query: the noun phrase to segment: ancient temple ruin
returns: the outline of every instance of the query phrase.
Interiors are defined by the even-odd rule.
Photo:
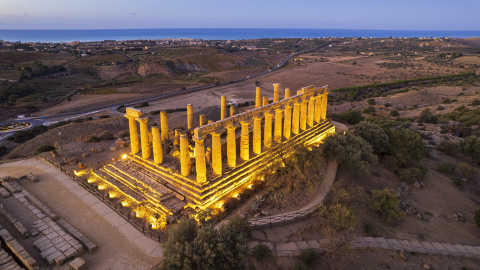
[[[224,200],[230,196],[236,196],[257,180],[262,180],[263,176],[282,165],[282,160],[295,152],[298,148],[318,144],[327,136],[335,132],[335,127],[326,119],[328,87],[317,88],[313,86],[303,88],[291,97],[289,89],[285,89],[285,97],[280,101],[279,84],[274,84],[273,102],[269,103],[268,98],[262,96],[260,87],[256,88],[255,108],[235,115],[235,106],[230,106],[230,116],[227,118],[227,99],[221,96],[221,113],[220,120],[215,122],[207,121],[205,115],[200,115],[198,128],[194,126],[193,105],[187,105],[187,130],[169,130],[166,112],[160,112],[160,128],[153,126],[149,129],[145,112],[132,108],[127,108],[125,117],[129,119],[130,141],[131,153],[112,163],[93,172],[89,181],[99,183],[98,188],[109,188],[116,195],[126,198],[122,203],[140,206],[134,211],[138,214],[152,215],[152,224],[163,217],[174,216],[189,208],[193,209],[220,208]]]

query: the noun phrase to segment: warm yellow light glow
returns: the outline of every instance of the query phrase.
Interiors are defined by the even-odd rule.
[[[235,193],[233,196],[234,198],[238,198],[239,197],[239,193]]]
[[[93,183],[97,181],[98,180],[92,177],[90,178],[88,178],[87,181],[89,183]]]
[[[219,201],[215,206],[217,208],[221,209],[224,203],[223,201]]]
[[[253,184],[251,184],[249,185],[248,186],[249,189],[253,188]]]
[[[124,201],[121,201],[121,203],[123,207],[127,207],[130,206],[130,202],[126,200],[122,200]]]
[[[105,190],[106,189],[106,185],[104,184],[100,184],[96,187],[100,190]]]
[[[127,154],[123,154],[125,155],[122,155],[122,159],[126,159],[127,158]]]
[[[83,170],[82,170],[78,172],[75,170],[74,169],[74,174],[79,177],[80,176],[84,175],[86,172]]]
[[[114,199],[112,198],[117,198],[119,195],[120,194],[114,191],[110,191],[109,193],[108,191],[109,197],[109,198]]]
[[[281,167],[285,167],[286,166],[284,162],[282,161],[280,165]]]

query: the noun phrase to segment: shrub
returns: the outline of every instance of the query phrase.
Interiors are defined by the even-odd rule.
[[[55,147],[54,147],[50,145],[43,145],[41,146],[37,149],[37,153],[41,153],[55,150]]]
[[[351,109],[343,113],[338,116],[340,120],[341,121],[348,124],[354,125],[358,123],[363,120],[363,115],[362,117],[361,112],[356,110]]]
[[[448,163],[442,163],[437,166],[437,171],[444,173],[452,173],[455,169],[455,165],[447,162]]]
[[[449,98],[445,98],[444,100],[443,98],[442,104],[451,104],[452,102]]]
[[[311,248],[307,249],[305,249],[301,251],[299,256],[299,260],[306,264],[307,266],[310,265],[317,260],[319,256],[317,251]]]
[[[480,228],[480,208],[476,210],[474,214],[474,218],[475,224],[478,225],[476,226]]]
[[[395,110],[390,111],[389,115],[393,117],[395,117],[399,116],[398,110],[395,109]]]
[[[375,99],[368,99],[367,103],[370,105],[375,105],[376,104]]]
[[[369,106],[365,108],[362,110],[362,113],[366,113],[366,114],[370,113],[374,113],[375,112],[375,108],[371,106]]]
[[[114,139],[114,135],[109,131],[104,131],[99,137],[99,139],[104,140],[112,140]]]
[[[465,178],[470,179],[470,180],[474,178],[474,177],[477,173],[477,169],[471,166],[466,163],[460,163],[459,165],[459,169],[464,176]]]
[[[480,163],[480,137],[479,137],[472,135],[463,140],[463,141],[459,142],[459,151],[464,155],[471,157],[475,162]]]
[[[0,146],[0,156],[4,155],[7,151],[7,148],[4,146]]]
[[[92,143],[101,141],[99,140],[101,139],[95,136],[91,136],[88,140],[87,142]]]
[[[372,234],[374,230],[374,226],[370,223],[367,223],[363,225],[363,231],[367,234]]]
[[[89,121],[94,119],[91,117],[87,117],[86,116],[85,120]]]
[[[419,123],[428,123],[437,124],[438,122],[438,117],[432,114],[428,108],[422,111],[418,120]]]
[[[102,119],[110,118],[112,116],[108,115],[102,115],[97,118]]]
[[[272,253],[271,249],[267,246],[263,244],[259,244],[254,247],[251,252],[252,256],[254,257],[257,262],[262,262],[267,260],[271,258],[272,257]]]
[[[388,136],[384,130],[378,125],[371,122],[363,121],[354,126],[353,130],[354,134],[361,137],[371,145],[376,153],[384,153],[388,150],[389,144],[389,140]]]
[[[391,104],[389,103],[385,103],[384,106],[387,107],[391,107]]]
[[[410,168],[401,169],[399,175],[400,179],[405,182],[408,183],[413,183],[419,179],[422,175],[422,171],[418,168],[414,167],[410,167]]]
[[[446,108],[440,105],[438,107],[437,105],[437,110],[443,110]]]
[[[456,143],[448,141],[449,140],[442,140],[438,146],[437,147],[438,150],[450,155],[454,154],[458,152],[458,147]],[[443,132],[443,129],[442,130]]]
[[[423,158],[427,153],[427,149],[419,133],[411,130],[403,128],[405,129],[398,129],[390,130],[387,132],[389,136],[390,144],[388,154],[385,159],[386,165],[390,170],[396,170],[401,167],[414,160],[419,160]]]
[[[474,100],[473,100],[471,104],[472,106],[476,106],[480,105],[480,99],[476,99]]]
[[[328,160],[335,160],[341,165],[346,165],[349,170],[353,173],[360,174],[367,174],[369,170],[370,166],[377,163],[377,156],[373,154],[373,149],[371,145],[363,139],[352,132],[348,132],[344,134],[338,133],[327,137],[322,145],[322,151]]]
[[[371,209],[379,213],[386,222],[395,222],[400,220],[404,218],[405,214],[399,207],[400,201],[390,188],[385,188],[382,190],[372,190],[372,194]]]
[[[147,102],[143,102],[138,105],[134,107],[137,108],[148,107],[149,105],[149,103]]]
[[[463,179],[457,178],[452,178],[452,181],[455,186],[459,188],[463,188],[465,184],[465,180],[464,182]]]

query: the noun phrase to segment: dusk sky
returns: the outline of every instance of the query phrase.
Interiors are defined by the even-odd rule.
[[[0,29],[114,29],[137,28],[296,28],[341,29],[420,30],[480,30],[480,0],[405,0],[401,1],[383,0],[360,1],[356,0],[325,1],[321,0],[254,0],[231,1],[219,0],[178,0],[174,1],[156,0],[117,1],[107,0],[0,0]]]

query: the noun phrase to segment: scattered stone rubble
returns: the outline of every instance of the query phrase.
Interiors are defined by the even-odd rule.
[[[26,237],[30,236],[30,233],[23,224],[19,221],[10,213],[4,208],[3,204],[0,204],[0,215],[4,216],[14,227],[24,238],[28,238]]]
[[[414,207],[405,202],[401,202],[400,208],[405,212],[408,214],[412,215],[418,219],[425,221],[428,221],[429,219],[428,215],[420,211]]]
[[[29,269],[37,269],[37,262],[25,249],[7,230],[0,226],[0,237],[8,248],[16,257],[19,260]],[[13,265],[12,269],[16,269]],[[9,269],[7,268],[3,268],[2,266],[2,269]]]
[[[4,249],[0,247],[0,269],[18,270],[22,270],[23,268],[19,265],[18,264],[9,253],[7,253]]]

